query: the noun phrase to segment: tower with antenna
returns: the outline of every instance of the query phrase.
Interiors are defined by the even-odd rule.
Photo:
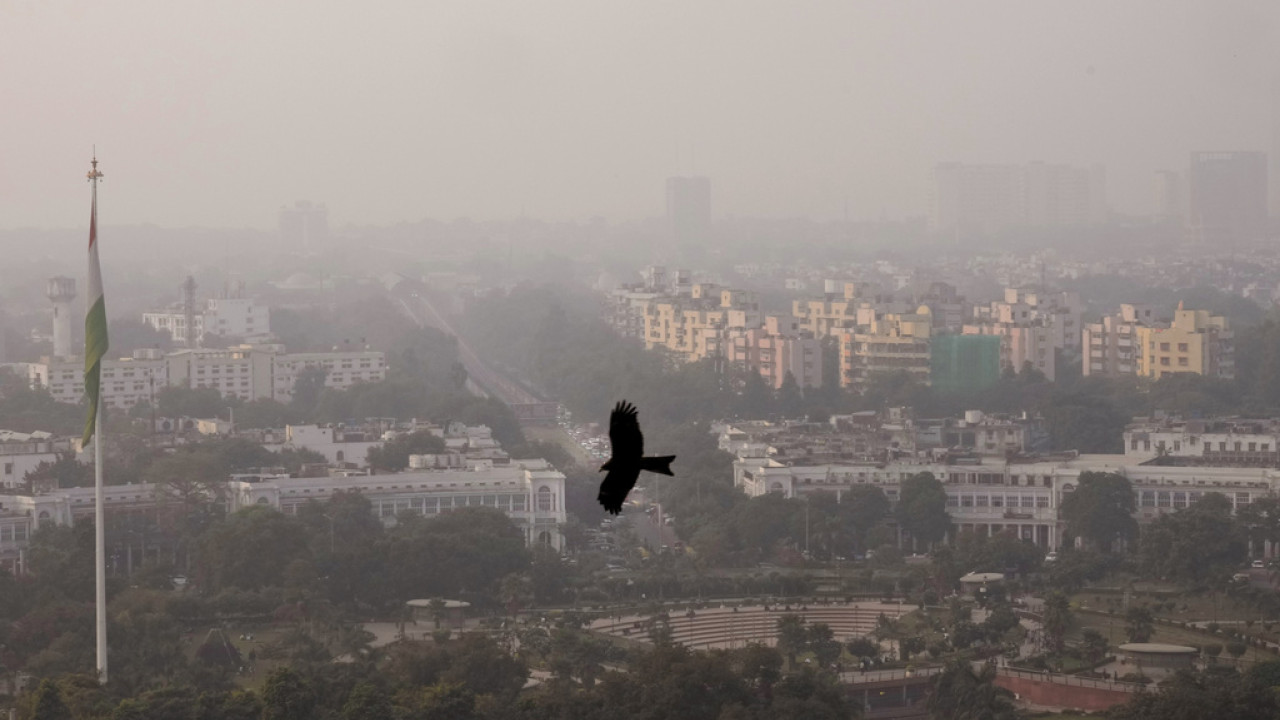
[[[195,325],[195,292],[197,288],[197,284],[193,276],[188,275],[182,286],[182,293],[183,311],[186,331],[185,344],[187,348],[197,348],[197,333]]]
[[[72,303],[76,296],[76,284],[73,278],[59,276],[48,279],[46,287],[47,298],[53,303],[53,353],[56,358],[64,359],[72,357]]]

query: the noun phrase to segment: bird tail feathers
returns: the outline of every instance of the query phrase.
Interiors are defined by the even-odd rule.
[[[670,456],[645,457],[641,459],[640,466],[642,470],[669,476],[674,476],[670,466],[677,456]]]

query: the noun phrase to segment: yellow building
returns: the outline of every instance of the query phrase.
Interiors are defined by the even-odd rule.
[[[725,289],[711,284],[693,285],[691,297],[671,297],[650,301],[644,309],[644,336],[646,348],[666,350],[679,360],[690,362],[722,356],[725,350],[725,340],[729,330],[758,327],[762,320],[758,300],[749,292]]]
[[[893,293],[885,292],[876,284],[847,282],[839,285],[841,289],[839,294],[829,293],[822,299],[801,299],[793,301],[793,315],[800,322],[800,329],[819,339],[838,334],[852,332],[854,327],[869,325],[879,313],[908,313],[912,307],[905,299],[895,297]]]
[[[1184,310],[1180,303],[1172,324],[1169,328],[1135,327],[1140,350],[1137,356],[1137,375],[1155,379],[1175,373],[1189,373],[1229,379],[1234,377],[1234,351],[1233,334],[1225,317],[1212,315],[1206,310]]]
[[[862,331],[840,333],[841,387],[862,386],[874,373],[905,371],[924,384],[929,384],[931,367],[930,342],[933,315],[927,306],[920,306],[915,313],[907,314],[890,313],[873,319]]]

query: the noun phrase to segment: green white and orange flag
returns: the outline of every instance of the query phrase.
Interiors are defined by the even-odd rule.
[[[84,384],[89,403],[89,412],[81,447],[86,447],[95,433],[100,394],[100,381],[101,361],[108,348],[107,322],[98,250],[96,227],[96,186],[95,182],[91,213],[88,262],[88,310],[85,321],[85,361]]]

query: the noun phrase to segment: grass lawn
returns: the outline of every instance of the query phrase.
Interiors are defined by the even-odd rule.
[[[238,688],[258,690],[271,671],[280,666],[288,665],[288,659],[269,660],[261,657],[263,647],[282,638],[288,628],[269,626],[247,627],[223,631],[224,636],[239,652],[248,666],[250,652],[255,651],[257,658],[254,664],[256,670],[251,674],[237,674],[232,676],[232,680]],[[198,648],[204,643],[209,632],[209,628],[195,630],[191,635],[191,642],[185,647],[188,660],[196,662],[195,654]],[[252,634],[253,641],[241,640],[242,634]]]
[[[1072,635],[1078,637],[1080,632],[1086,628],[1095,629],[1108,639],[1109,646],[1113,649],[1127,642],[1124,629],[1125,625],[1123,618],[1081,612],[1074,614],[1077,626]],[[1151,642],[1184,645],[1203,645],[1211,643],[1225,644],[1229,641],[1220,635],[1212,635],[1207,632],[1166,626],[1157,624]],[[1244,663],[1273,661],[1279,659],[1270,653],[1250,646],[1241,659]],[[1221,664],[1228,664],[1234,662],[1233,658],[1224,651],[1217,661]]]

